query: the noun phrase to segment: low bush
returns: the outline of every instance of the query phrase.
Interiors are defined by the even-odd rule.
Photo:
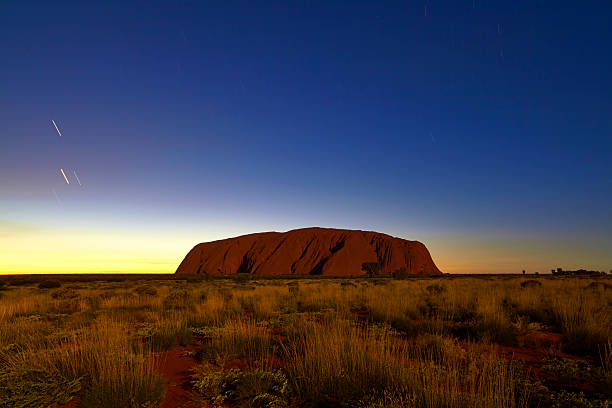
[[[542,286],[542,284],[540,281],[534,280],[527,280],[520,283],[521,288],[538,288]]]
[[[79,293],[74,290],[70,289],[60,289],[51,293],[51,297],[54,299],[60,299],[64,300],[69,299],[75,299],[79,297]]]
[[[592,399],[588,399],[583,392],[573,392],[565,390],[560,390],[562,391],[552,393],[549,398],[550,408],[609,408],[612,404],[612,402],[608,400]]]
[[[210,372],[196,371],[193,387],[215,406],[225,406],[230,402],[232,406],[254,408],[278,408],[287,406],[290,394],[287,377],[280,370],[270,371],[259,369],[249,371],[242,371],[238,369],[233,369],[226,371],[214,371]]]
[[[248,273],[238,273],[234,275],[233,274],[232,279],[236,282],[245,282],[251,280],[252,276]]]
[[[432,295],[438,295],[443,293],[447,290],[446,286],[436,283],[433,284],[426,287],[427,292]]]
[[[603,376],[603,373],[601,369],[592,365],[585,361],[559,357],[551,357],[546,358],[541,362],[540,367],[553,373],[557,377],[565,381],[572,382],[586,382],[590,383]]]
[[[61,287],[61,282],[60,282],[56,280],[47,280],[43,281],[38,284],[38,288],[43,289],[52,289]]]
[[[604,282],[591,282],[590,284],[586,286],[586,289],[594,291],[603,291],[610,290],[612,289],[612,285],[609,284]]]
[[[192,306],[191,295],[189,291],[183,290],[175,290],[170,293],[163,301],[163,307],[166,309],[185,309]]]
[[[61,373],[55,372],[49,372],[39,369],[30,368],[23,366],[10,368],[6,366],[0,366],[0,406],[10,408],[44,408],[66,403],[69,401],[72,395],[81,389],[81,378],[71,378]]]

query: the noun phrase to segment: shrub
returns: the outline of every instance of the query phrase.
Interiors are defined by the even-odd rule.
[[[451,328],[451,333],[456,336],[462,339],[468,339],[482,341],[488,341],[500,344],[513,344],[516,340],[516,334],[514,328],[510,322],[479,316],[471,320],[455,323]]]
[[[447,288],[443,285],[436,283],[433,284],[426,287],[427,292],[432,295],[438,295],[442,293],[446,292]]]
[[[43,289],[52,289],[61,287],[61,283],[59,281],[55,280],[47,280],[43,281],[38,284],[38,288]]]
[[[191,305],[190,304],[191,297],[189,292],[182,290],[180,291],[174,291],[169,294],[163,301],[163,307],[166,309],[184,309]]]
[[[260,369],[249,371],[242,371],[238,369],[206,373],[198,372],[192,386],[217,406],[224,406],[229,402],[239,407],[260,408],[278,408],[287,406],[289,394],[288,380],[281,371],[268,371]]]
[[[586,286],[586,290],[587,289],[595,291],[603,291],[607,290],[612,289],[612,285],[608,284],[609,283],[597,282],[591,282],[590,284]]]
[[[543,369],[553,372],[555,376],[570,382],[592,382],[603,374],[601,370],[585,361],[558,357],[546,357],[539,366]]]
[[[564,390],[560,390],[562,391],[551,394],[550,398],[551,408],[610,408],[610,401],[594,400],[588,400],[583,392],[572,392]]]
[[[418,334],[419,330],[418,326],[406,317],[398,317],[390,320],[390,326],[395,330],[399,332],[403,335],[409,337],[414,336]]]
[[[528,280],[521,282],[520,285],[523,288],[537,288],[542,286],[542,283],[536,280]]]
[[[397,280],[406,279],[410,277],[410,274],[406,266],[402,266],[396,270],[392,273],[392,277]]]
[[[139,295],[142,296],[153,296],[157,295],[157,290],[154,288],[150,286],[140,286],[133,290]]]

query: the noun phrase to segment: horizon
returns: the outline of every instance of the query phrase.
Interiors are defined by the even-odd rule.
[[[314,227],[369,230],[424,243],[438,268],[446,273],[548,273],[555,268],[611,271],[612,263],[612,57],[610,52],[612,5],[603,1],[577,6],[574,2],[491,4],[472,0],[461,2],[355,2],[267,3],[258,7],[243,1],[218,4],[182,3],[84,4],[32,2],[4,5],[0,18],[0,43],[6,59],[0,70],[5,82],[0,103],[0,274],[106,273],[173,273],[190,249],[198,243],[256,233]]]

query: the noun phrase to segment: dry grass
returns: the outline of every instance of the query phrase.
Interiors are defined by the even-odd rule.
[[[167,280],[70,283],[62,281],[59,288],[39,288],[36,281],[4,288],[0,302],[0,407],[45,407],[64,402],[78,392],[81,407],[133,407],[154,406],[163,397],[164,383],[148,354],[183,344],[197,344],[202,366],[194,370],[201,376],[198,383],[210,402],[222,400],[236,406],[328,406],[499,407],[558,406],[558,398],[576,398],[570,384],[563,395],[538,383],[517,363],[500,358],[497,346],[526,347],[532,344],[523,340],[527,333],[556,332],[562,335],[560,350],[580,355],[593,366],[593,385],[599,394],[587,395],[589,402],[609,398],[602,384],[611,384],[612,291],[590,285],[593,279],[539,279],[542,285],[521,286],[522,278],[453,278],[394,280],[385,279],[331,280],[304,280],[289,286],[285,280],[245,281],[219,280],[186,282]],[[226,371],[227,363],[242,361],[239,371]]]

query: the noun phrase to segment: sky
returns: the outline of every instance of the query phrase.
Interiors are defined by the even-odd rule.
[[[488,1],[480,0],[426,1],[201,1],[143,2],[1,2],[0,11],[0,273],[174,272],[185,254],[197,243],[261,231],[281,231],[310,226],[373,230],[425,243],[441,271],[453,273],[489,273],[546,272],[555,267],[612,270],[612,4],[608,1]]]

